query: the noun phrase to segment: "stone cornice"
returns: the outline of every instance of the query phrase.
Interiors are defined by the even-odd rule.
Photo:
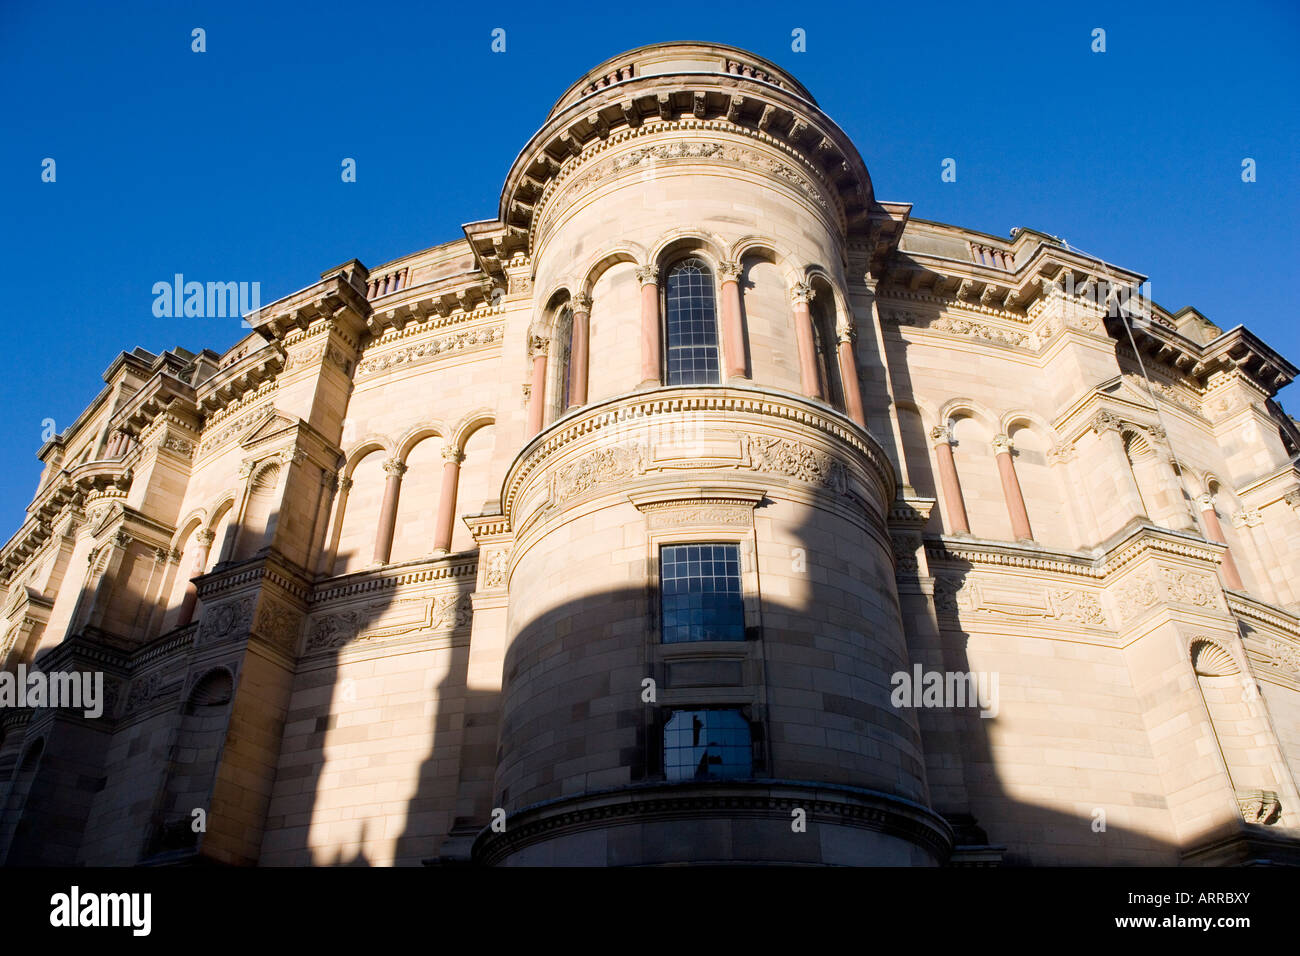
[[[308,603],[313,611],[323,604],[368,593],[387,591],[404,586],[465,579],[472,580],[477,573],[478,554],[474,552],[428,558],[354,572],[318,582],[308,598]]]
[[[743,136],[762,136],[774,147],[791,151],[828,190],[844,225],[865,227],[875,202],[870,178],[858,152],[846,134],[810,100],[752,75],[682,72],[633,77],[597,91],[551,115],[518,156],[504,184],[497,220],[468,225],[465,232],[483,269],[492,275],[500,272],[500,260],[521,249],[534,250],[539,202],[561,172],[568,176],[622,134],[649,129],[660,132],[688,129],[723,131]]]
[[[1240,592],[1227,592],[1227,598],[1229,609],[1238,616],[1266,625],[1284,633],[1300,642],[1300,617],[1284,609],[1258,600]]]
[[[728,134],[749,139],[780,152],[803,173],[813,179],[833,204],[826,210],[841,231],[847,228],[846,213],[838,197],[836,184],[801,150],[793,147],[778,137],[725,120],[702,120],[685,118],[676,120],[655,121],[608,135],[584,149],[580,155],[564,162],[558,173],[547,181],[533,208],[529,226],[529,252],[535,253],[540,226],[551,223],[554,217],[548,207],[583,170],[598,170],[599,157],[611,149],[638,139],[685,132]],[[684,152],[681,156],[664,156],[665,160],[675,159],[709,161],[710,155],[692,155]],[[663,143],[661,149],[670,150],[675,143]],[[792,172],[779,177],[791,182]]]
[[[240,406],[246,401],[254,401],[284,368],[286,356],[278,342],[251,352],[237,361],[221,368],[196,389],[196,405],[207,426]]]
[[[213,602],[228,594],[256,586],[264,580],[276,585],[279,589],[301,601],[307,601],[311,592],[309,577],[304,570],[295,566],[279,555],[274,553],[237,563],[226,563],[218,565],[214,570],[194,579],[201,601]]]
[[[876,440],[862,428],[831,410],[797,396],[729,385],[661,388],[618,396],[585,408],[541,432],[521,450],[507,471],[502,502],[504,515],[512,516],[516,496],[530,476],[567,445],[584,436],[608,428],[626,427],[627,423],[655,416],[697,412],[714,413],[727,419],[732,426],[738,424],[732,416],[751,415],[798,424],[849,447],[858,454],[880,485],[883,501],[893,501],[895,489],[893,469]]]
[[[525,807],[510,814],[506,829],[499,833],[485,827],[474,842],[473,859],[492,866],[513,853],[549,837],[595,829],[604,830],[614,825],[706,818],[715,814],[731,819],[781,820],[788,826],[793,808],[805,809],[812,821],[879,831],[920,845],[940,861],[946,860],[953,846],[953,829],[939,814],[917,803],[882,792],[815,782],[760,779],[749,781],[714,781],[706,783],[654,783],[574,795]]]
[[[927,558],[935,562],[949,564],[965,562],[974,565],[996,566],[1075,575],[1100,581],[1111,576],[1145,553],[1158,553],[1215,565],[1221,563],[1225,547],[1187,534],[1140,524],[1136,528],[1113,539],[1112,546],[1090,552],[1062,551],[959,536],[928,537],[926,541]]]
[[[265,307],[250,320],[258,333],[270,342],[284,342],[293,331],[305,331],[318,323],[338,323],[345,335],[355,342],[371,312],[371,306],[365,297],[364,290],[356,287],[341,268],[312,285]]]

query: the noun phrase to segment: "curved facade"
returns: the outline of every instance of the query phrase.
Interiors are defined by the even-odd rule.
[[[846,865],[1155,864],[1295,861],[1300,760],[1300,431],[1272,398],[1297,370],[1242,327],[1225,332],[1190,308],[1173,314],[1132,293],[1144,279],[1025,228],[1004,239],[910,217],[909,205],[878,201],[859,152],[794,76],[750,53],[713,43],[642,47],[601,64],[567,90],[509,170],[496,218],[464,226],[464,238],[371,269],[353,259],[257,314],[254,332],[228,352],[124,352],[105,373],[106,389],[71,428],[40,450],[46,468],[25,524],[4,549],[3,667],[102,674],[103,714],[36,706],[0,708],[0,858],[9,863],[431,863],[629,865],[748,862]]]

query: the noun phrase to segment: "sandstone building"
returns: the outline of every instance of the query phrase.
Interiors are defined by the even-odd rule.
[[[1025,227],[1007,239],[911,217],[909,204],[878,200],[859,152],[793,75],[747,52],[711,43],[645,46],[599,65],[567,90],[509,170],[496,217],[464,226],[464,237],[370,269],[354,258],[255,315],[251,332],[228,351],[122,352],[81,418],[39,450],[45,469],[23,525],[3,549],[2,667],[105,674],[104,715],[46,707],[0,709],[0,858],[7,864],[632,864],[724,861],[926,865],[1235,863],[1300,859],[1300,430],[1272,399],[1297,369],[1250,332],[1120,295],[1145,279]],[[902,699],[896,674],[995,677],[996,701]]]

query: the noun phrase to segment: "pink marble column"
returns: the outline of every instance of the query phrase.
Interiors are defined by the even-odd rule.
[[[546,396],[546,376],[549,339],[533,336],[530,343],[530,353],[532,357],[532,372],[526,437],[530,438],[540,432],[543,426]]]
[[[993,439],[993,445],[1005,500],[1012,526],[1013,535],[1016,540],[1032,540],[1032,532],[1021,488],[1016,474],[1012,457],[1012,444],[1008,436],[1000,434]]]
[[[659,308],[658,268],[651,266],[637,268],[636,273],[641,287],[641,353],[642,357],[641,386],[656,386],[661,384],[661,328]]]
[[[837,330],[840,379],[843,389],[847,414],[856,423],[866,429],[865,415],[858,376],[854,345],[855,331],[852,327],[847,325]]]
[[[722,333],[726,365],[725,380],[746,377],[745,347],[741,316],[741,296],[739,282],[741,268],[739,263],[728,261],[720,264]]]
[[[801,389],[806,396],[819,399],[823,397],[817,366],[817,359],[809,304],[815,294],[807,283],[797,283],[791,290],[794,318],[794,322],[800,369]]]
[[[396,459],[389,459],[382,464],[387,477],[379,515],[374,554],[375,563],[386,564],[390,560],[392,543],[394,535],[401,481],[407,467],[404,463]]]
[[[591,296],[584,294],[579,294],[573,297],[572,306],[572,341],[569,361],[570,365],[569,388],[569,408],[586,404],[588,393],[590,334],[590,320]]]
[[[460,465],[465,456],[463,452],[451,447],[443,448],[444,465],[434,537],[434,552],[448,552],[451,547],[457,495]]]
[[[952,433],[950,428],[945,425],[936,427],[931,430],[938,466],[941,487],[949,521],[951,525],[950,532],[957,533],[969,533],[969,523],[951,446]]]
[[[1213,496],[1206,494],[1198,499],[1207,536],[1212,541],[1226,545],[1226,540],[1214,504]],[[1221,573],[1224,585],[1231,590],[1244,590],[1244,585],[1230,547],[1225,553],[1221,567]]]
[[[202,574],[206,566],[215,533],[204,528],[195,534],[196,547],[191,567],[191,579],[187,583],[177,622],[177,627],[184,627],[192,621],[198,598],[197,588],[192,579]]]

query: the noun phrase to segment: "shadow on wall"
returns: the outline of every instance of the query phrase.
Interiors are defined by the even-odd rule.
[[[511,631],[529,636],[507,649],[503,678],[507,697],[521,680],[549,682],[544,703],[522,705],[499,731],[499,695],[470,688],[469,603],[476,576],[466,574],[457,589],[444,593],[444,611],[461,618],[400,648],[366,632],[364,621],[316,623],[300,640],[260,859],[270,865],[371,865],[377,841],[392,840],[392,862],[411,866],[441,855],[446,837],[472,838],[499,805],[513,814],[538,800],[665,780],[664,733],[671,709],[642,701],[642,678],[664,673],[647,673],[646,652],[657,636],[658,612],[644,587],[609,589],[513,623]],[[865,610],[841,613],[831,624],[811,620],[808,608],[842,607],[841,592],[818,594],[823,581],[863,575],[860,563],[829,552],[808,528],[796,528],[785,544],[762,543],[754,561],[787,560],[764,550],[804,549],[811,569],[804,600],[795,602],[764,593],[761,606],[765,700],[741,709],[751,729],[752,776],[767,779],[825,780],[893,792],[906,754],[881,762],[868,756],[888,749],[888,738],[871,720],[920,722],[927,768],[959,765],[967,802],[935,802],[963,839],[1008,845],[1005,863],[1177,863],[1177,848],[1145,833],[1112,825],[1098,834],[1089,815],[1011,797],[1002,784],[989,733],[1020,702],[1003,700],[999,718],[981,719],[976,709],[890,714],[891,674],[921,657],[916,647],[889,648]],[[41,737],[16,742],[9,727],[0,746],[0,760],[12,760],[3,795],[0,846],[7,864],[75,862],[78,839],[67,813],[84,809],[97,792],[122,786],[123,766],[113,762],[88,775],[83,747],[64,753]],[[196,679],[166,720],[169,760],[156,774],[150,832],[122,831],[122,862],[166,849],[175,815],[211,796],[215,769],[232,726],[232,701],[238,697],[240,673],[191,660],[186,671]],[[944,670],[970,672],[966,634],[946,629],[938,634]],[[791,716],[796,701],[838,732],[808,744],[807,725]],[[493,781],[499,767],[524,762],[536,767],[510,794]],[[367,602],[365,620],[376,619],[393,605],[393,589],[383,589]],[[427,653],[428,665],[382,674],[384,663]],[[696,705],[684,696],[672,708],[716,707],[718,696],[701,690]],[[821,688],[813,670],[839,675]],[[627,620],[646,623],[629,641]],[[144,732],[146,724],[121,727],[127,736]],[[424,740],[422,753],[412,752],[411,740]]]

